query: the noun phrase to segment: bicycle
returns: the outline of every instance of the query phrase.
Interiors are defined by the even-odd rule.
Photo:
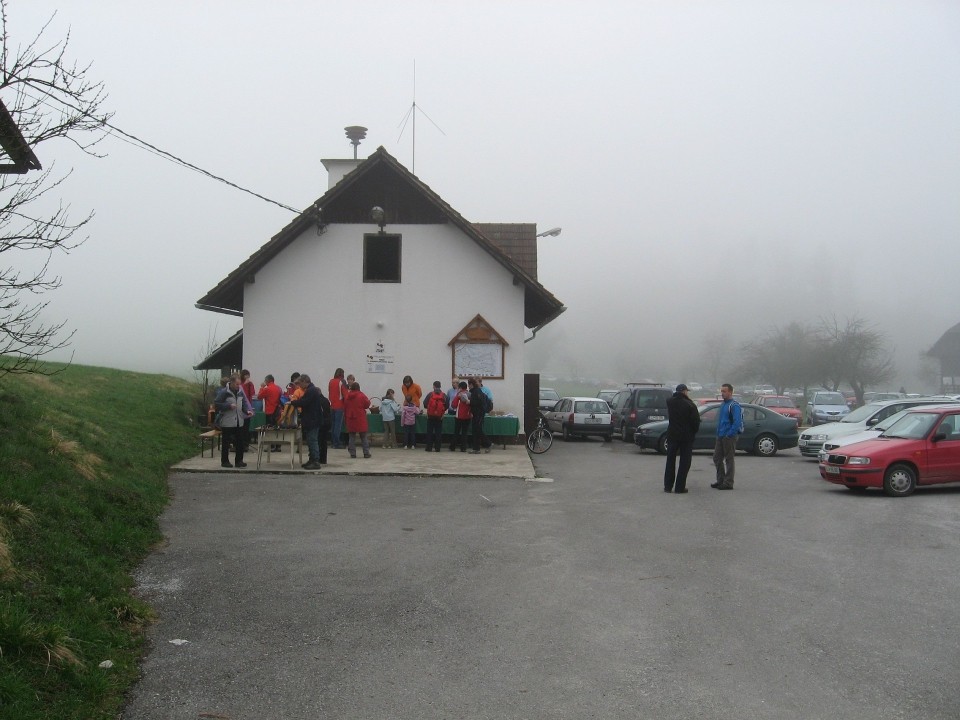
[[[536,454],[541,454],[549,450],[552,445],[553,437],[544,417],[541,414],[536,428],[529,435],[526,442],[529,452]]]

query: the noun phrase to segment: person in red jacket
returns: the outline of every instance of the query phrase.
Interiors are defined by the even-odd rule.
[[[371,404],[369,399],[360,389],[359,383],[353,382],[343,399],[345,423],[349,439],[347,448],[351,458],[356,458],[356,436],[359,434],[364,457],[369,459],[371,455],[369,445],[367,411]]]
[[[331,408],[331,442],[334,449],[341,449],[341,435],[344,418],[344,396],[348,389],[347,385],[344,379],[344,372],[343,368],[337,368],[332,379],[328,383],[328,397]]]
[[[455,431],[453,441],[450,447],[451,451],[455,450],[459,438],[460,452],[466,452],[467,438],[470,431],[471,421],[472,415],[470,405],[470,398],[467,388],[467,382],[461,381],[458,385],[458,391],[450,405],[456,409]]]
[[[256,397],[263,401],[265,413],[268,425],[276,425],[278,421],[278,417],[280,408],[280,399],[282,392],[281,388],[275,383],[275,379],[272,374],[268,374],[261,385]]]

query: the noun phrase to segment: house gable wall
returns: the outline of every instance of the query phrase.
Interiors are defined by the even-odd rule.
[[[292,371],[306,372],[326,393],[326,383],[338,366],[355,375],[367,395],[381,397],[388,387],[399,391],[403,376],[409,373],[426,392],[434,380],[440,380],[445,390],[449,388],[452,366],[450,339],[479,313],[509,344],[504,355],[504,379],[484,381],[494,393],[496,410],[523,414],[524,286],[513,282],[513,274],[451,224],[387,225],[385,232],[402,235],[402,281],[398,283],[363,283],[363,235],[379,231],[375,225],[332,223],[319,236],[315,228],[307,229],[255,274],[255,281],[244,286],[244,365],[257,379],[270,372],[284,383]],[[380,343],[383,355],[393,359],[393,374],[368,372],[367,356],[377,354]]]

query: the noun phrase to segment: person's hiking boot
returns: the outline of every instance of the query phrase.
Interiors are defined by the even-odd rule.
[[[222,462],[221,465],[222,468],[233,468],[233,465],[229,462]]]
[[[308,470],[318,470],[322,469],[322,465],[319,462],[314,461],[306,463],[302,467],[303,469]]]
[[[717,482],[710,485],[710,487],[714,489],[720,489],[721,485],[721,483]]]
[[[720,485],[719,485],[718,489],[723,490],[733,490],[734,486],[731,484],[722,484]]]
[[[235,467],[242,468],[248,467],[246,463],[241,461],[240,461],[235,462]]]

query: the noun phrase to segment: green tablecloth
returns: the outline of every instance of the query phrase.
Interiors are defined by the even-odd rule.
[[[489,416],[484,417],[484,433],[491,437],[516,437],[519,433],[520,426],[518,417],[504,416]],[[378,414],[367,414],[369,429],[370,433],[383,433],[382,416]],[[453,435],[455,428],[455,417],[448,414],[443,417],[443,433]],[[426,434],[427,418],[422,414],[417,417],[417,434]],[[401,429],[398,417],[396,423],[398,434]]]

